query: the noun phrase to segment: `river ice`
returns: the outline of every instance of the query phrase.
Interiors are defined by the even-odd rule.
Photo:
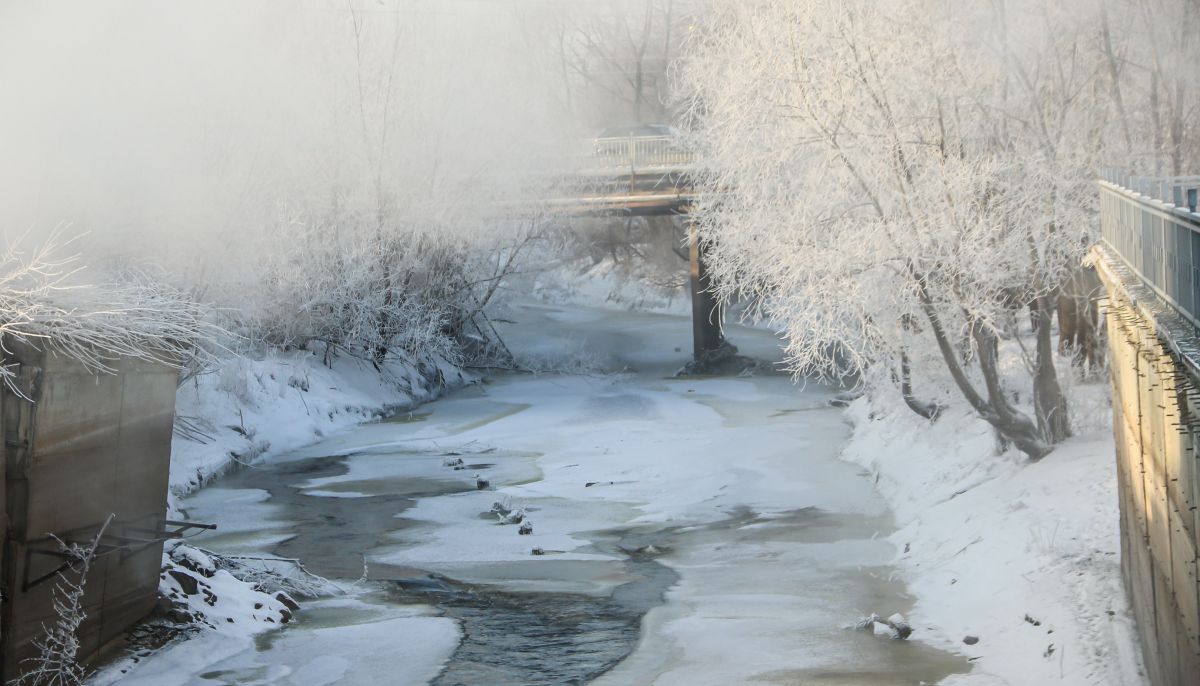
[[[181,504],[191,518],[219,524],[198,543],[223,552],[284,554],[301,558],[313,571],[346,581],[347,597],[309,604],[292,625],[235,649],[214,635],[175,645],[132,671],[128,683],[197,684],[230,683],[426,683],[448,664],[438,683],[534,683],[524,662],[504,656],[505,641],[495,644],[495,669],[484,669],[490,645],[466,645],[481,609],[522,599],[535,610],[542,593],[546,604],[619,601],[623,609],[594,635],[611,638],[611,649],[587,649],[587,620],[515,609],[512,622],[560,622],[573,637],[567,649],[557,649],[552,632],[514,630],[514,641],[566,681],[612,684],[719,684],[746,683],[929,684],[970,667],[962,658],[910,641],[894,641],[846,629],[864,614],[906,612],[912,603],[890,568],[892,519],[864,473],[836,456],[848,433],[840,412],[827,405],[833,391],[771,372],[732,378],[674,378],[690,347],[690,322],[682,317],[528,305],[514,311],[504,333],[511,348],[548,364],[576,364],[579,356],[614,373],[592,375],[510,374],[464,390],[391,421],[368,424],[225,479]],[[749,357],[778,360],[778,342],[765,332],[734,327],[729,336]],[[425,578],[453,583],[466,604],[411,593],[411,580]],[[488,512],[496,502],[526,511],[534,533],[523,536]],[[406,593],[382,592],[399,579]],[[586,660],[586,669],[571,671],[570,659]],[[491,482],[487,490],[476,490],[477,475]],[[354,585],[365,561],[369,580]],[[505,601],[474,602],[488,592]],[[455,470],[446,462],[460,458],[465,468]]]

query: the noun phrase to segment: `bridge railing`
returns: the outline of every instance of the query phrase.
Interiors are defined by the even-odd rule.
[[[1150,288],[1200,329],[1200,215],[1197,211],[1200,198],[1200,176],[1157,178],[1132,176],[1121,171],[1109,169],[1100,174],[1100,225],[1102,239]]]
[[[589,161],[591,165],[601,169],[621,170],[636,173],[640,171],[651,171],[680,168],[690,166],[694,160],[693,154],[681,146],[677,137],[665,136],[636,136],[597,138],[592,141],[592,154]]]

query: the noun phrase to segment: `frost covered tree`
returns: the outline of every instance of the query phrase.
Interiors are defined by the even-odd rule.
[[[541,57],[541,68],[556,74],[560,107],[564,121],[578,122],[581,143],[597,135],[626,135],[612,131],[634,124],[674,124],[684,104],[673,88],[671,70],[681,52],[683,43],[705,8],[705,0],[598,0],[586,3],[558,3],[554,7],[529,10],[523,23],[527,41]],[[686,281],[679,261],[687,262],[686,251],[681,249],[685,235],[682,224],[676,218],[627,216],[571,220],[569,228],[558,233],[556,251],[579,265],[599,266],[621,283],[632,281],[655,290],[678,291]],[[592,189],[574,188],[566,193],[588,192]],[[579,150],[586,157],[589,145]],[[570,176],[567,185],[580,180]]]
[[[243,278],[233,277],[236,299],[246,290],[254,294],[230,309],[231,327],[256,344],[281,347],[309,347],[328,354],[348,354],[380,365],[394,357],[460,359],[463,349],[496,336],[486,321],[486,309],[526,246],[539,230],[527,171],[536,168],[557,139],[538,117],[519,107],[521,97],[504,86],[513,63],[497,57],[478,74],[467,74],[464,65],[432,62],[458,46],[464,52],[472,50],[471,22],[453,33],[406,0],[378,3],[353,0],[333,11],[333,25],[321,14],[320,42],[314,49],[323,56],[322,87],[332,93],[328,113],[313,124],[324,144],[313,149],[311,159],[260,198],[272,205],[255,228],[253,260]],[[513,112],[492,108],[493,117],[481,122],[476,113],[504,97],[514,101]],[[533,127],[546,139],[530,140]],[[448,45],[433,45],[438,36]]]
[[[938,406],[915,397],[913,379],[947,382],[1003,439],[1037,459],[1070,434],[1067,400],[1057,378],[1051,329],[1057,292],[1091,240],[1094,168],[1104,163],[1116,118],[1098,38],[1104,15],[1096,2],[1010,0],[966,5],[932,0],[722,0],[691,43],[681,82],[692,95],[692,139],[705,158],[705,198],[697,213],[723,297],[751,293],[787,336],[787,352],[795,372],[842,376],[863,374],[869,386],[894,381],[910,407],[928,418]]]
[[[604,0],[600,2],[562,6],[540,21],[554,38],[553,50],[547,53],[547,66],[560,72],[564,106],[569,116],[591,119],[599,128],[616,124],[670,122],[678,115],[678,100],[672,93],[669,71],[702,4],[696,0]]]
[[[2,42],[38,69],[0,60],[0,76],[15,100],[69,102],[99,114],[82,121],[67,108],[8,108],[0,113],[0,179],[8,192],[0,195],[0,224],[13,229],[69,221],[90,234],[74,248],[94,267],[110,260],[156,265],[203,298],[237,338],[228,347],[299,346],[322,342],[375,363],[416,352],[421,358],[461,353],[489,329],[483,314],[537,226],[530,227],[529,197],[537,198],[536,177],[578,132],[565,135],[552,86],[558,75],[537,70],[534,59],[552,51],[545,42],[525,44],[514,29],[524,2],[457,3],[453,10],[420,0],[353,0],[335,3],[261,3],[251,7],[210,7],[198,14],[172,6],[140,3],[104,11],[52,5],[22,8],[1,25]],[[66,65],[47,58],[66,47],[92,55],[86,64]],[[145,34],[143,27],[178,21],[180,33]],[[152,34],[151,46],[126,38]],[[42,31],[62,24],[80,31]],[[114,88],[130,97],[107,97]]]
[[[88,279],[83,268],[78,255],[70,251],[70,239],[63,240],[59,231],[41,239],[25,236],[6,240],[0,256],[0,357],[7,357],[9,345],[16,342],[70,358],[97,373],[111,372],[113,364],[121,358],[152,359],[176,366],[186,366],[198,358],[204,358],[220,331],[204,319],[204,311],[188,294],[147,273],[127,268],[104,276],[99,282]],[[0,360],[0,380],[11,381],[12,365]]]
[[[1126,166],[1146,174],[1186,175],[1195,173],[1194,163],[1200,156],[1200,99],[1193,76],[1196,64],[1200,62],[1200,8],[1194,0],[1106,0],[1099,4],[1099,27],[1093,34],[1094,43],[1102,52],[1102,79],[1112,102],[1111,115],[1117,122],[1116,131],[1110,134],[1113,148],[1110,163]]]

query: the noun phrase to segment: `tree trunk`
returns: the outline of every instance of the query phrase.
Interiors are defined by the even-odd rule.
[[[1073,269],[1070,277],[1065,282],[1057,298],[1057,312],[1059,324],[1058,355],[1071,355],[1072,364],[1085,373],[1089,373],[1098,365],[1099,340],[1097,299],[1103,292],[1094,267],[1081,265]]]
[[[990,341],[987,335],[978,324],[974,325],[972,333],[977,335],[977,345],[981,370],[988,388],[988,399],[984,399],[972,384],[961,364],[957,354],[943,327],[931,297],[923,281],[915,275],[921,304],[940,352],[955,383],[972,408],[1000,434],[1001,438],[1010,442],[1032,459],[1039,459],[1052,451],[1052,446],[1043,440],[1034,423],[1009,406],[1001,390],[996,366],[994,341]]]
[[[383,272],[381,287],[384,294],[383,306],[377,314],[376,331],[377,340],[372,359],[376,367],[382,365],[385,361],[389,352],[389,345],[392,337],[391,333],[393,325],[391,318],[391,308],[393,304],[394,296],[392,285],[392,274],[387,252],[385,251],[380,258],[380,262]]]
[[[1038,322],[1035,332],[1036,338],[1036,352],[1034,382],[1034,405],[1039,431],[1046,442],[1056,444],[1070,436],[1069,417],[1066,399],[1059,384],[1055,367],[1055,352],[1051,337],[1051,319],[1054,313],[1055,298],[1047,294],[1037,297],[1035,312]]]
[[[916,398],[912,392],[910,363],[907,354],[902,350],[900,354],[900,373],[898,379],[894,378],[899,384],[901,395],[907,407],[913,412],[924,419],[934,422],[940,414],[944,407],[936,403],[925,402]]]
[[[971,324],[972,335],[975,340],[980,369],[986,384],[988,395],[988,403],[994,414],[994,419],[984,416],[997,430],[1003,439],[1010,441],[1032,459],[1038,459],[1052,450],[1052,445],[1043,440],[1036,424],[1025,415],[1011,406],[1004,392],[999,373],[998,362],[998,340],[993,332],[977,322]]]

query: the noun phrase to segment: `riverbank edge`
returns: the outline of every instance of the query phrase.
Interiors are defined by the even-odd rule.
[[[227,357],[207,373],[188,380],[178,388],[176,402],[176,430],[173,436],[169,487],[171,502],[195,492],[234,468],[313,444],[343,430],[415,409],[480,378],[442,358],[402,356],[379,365],[358,358],[338,357],[327,364],[318,353],[302,351],[275,351],[257,358],[238,356]]]
[[[974,667],[970,673],[949,678],[944,685],[1045,684],[1144,686],[1147,682],[1135,636],[1133,620],[1120,575],[1120,547],[1115,466],[1111,430],[1097,429],[1070,439],[1041,461],[1031,463],[1013,449],[998,454],[994,433],[984,421],[960,408],[947,410],[935,424],[923,420],[899,405],[862,397],[845,409],[852,433],[840,457],[867,469],[894,513],[898,530],[890,537],[897,550],[896,564],[916,602],[910,620],[917,639],[962,654]]]
[[[171,515],[179,518],[178,500],[213,483],[229,471],[315,444],[330,435],[416,409],[480,378],[442,358],[400,358],[379,366],[352,358],[338,358],[329,364],[309,351],[276,351],[257,358],[234,356],[222,359],[209,373],[191,379],[177,390],[177,422],[172,444],[168,505]],[[196,570],[196,558],[211,564],[203,553],[185,544],[167,542],[159,591],[161,597],[194,619],[196,631],[185,631],[153,651],[101,657],[101,668],[87,680],[93,686],[118,683],[149,656],[207,636],[213,637],[208,654],[233,654],[259,634],[278,629],[291,610],[281,599],[221,570]],[[181,581],[191,578],[196,586],[189,594]]]

